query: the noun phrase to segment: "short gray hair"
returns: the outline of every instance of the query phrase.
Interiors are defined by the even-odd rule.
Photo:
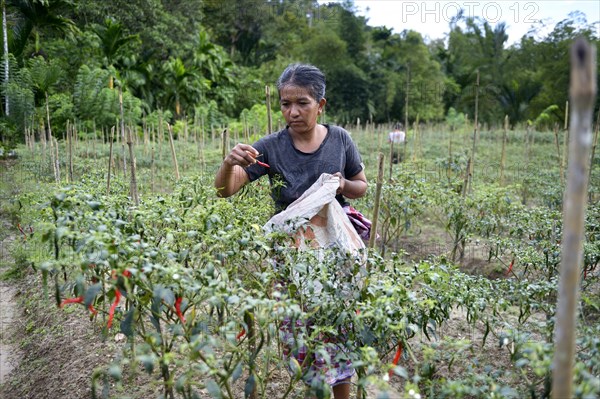
[[[293,85],[307,89],[310,95],[318,102],[325,97],[326,82],[325,77],[321,70],[314,66],[309,64],[304,64],[297,63],[293,64],[290,64],[283,72],[277,81],[277,89],[280,94],[283,87],[289,85]]]

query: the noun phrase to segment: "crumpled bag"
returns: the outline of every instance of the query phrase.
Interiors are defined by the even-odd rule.
[[[283,211],[272,217],[264,226],[265,232],[282,231],[295,237],[297,249],[320,248],[336,248],[345,250],[354,255],[362,256],[365,245],[340,204],[335,198],[339,183],[339,177],[324,172],[315,183]]]

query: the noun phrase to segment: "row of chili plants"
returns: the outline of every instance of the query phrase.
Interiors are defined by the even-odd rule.
[[[53,288],[57,305],[78,304],[110,334],[120,330],[130,340],[119,362],[94,374],[93,388],[97,396],[110,396],[110,383],[124,384],[123,372],[140,368],[163,377],[163,397],[197,397],[202,389],[217,397],[237,397],[240,385],[247,396],[256,389],[264,397],[274,372],[283,367],[290,370],[290,380],[283,394],[292,396],[305,370],[295,362],[282,360],[279,326],[287,318],[311,323],[312,329],[297,332],[296,341],[329,361],[327,345],[343,346],[339,356],[351,359],[359,372],[358,385],[378,384],[385,393],[390,371],[404,380],[403,389],[450,397],[493,391],[500,397],[520,397],[524,387],[507,385],[499,376],[482,375],[458,382],[438,379],[432,368],[438,358],[456,349],[444,350],[440,346],[426,357],[411,350],[419,332],[435,341],[438,328],[458,306],[466,311],[468,324],[485,326],[484,341],[492,334],[502,343],[506,340],[513,343],[508,353],[515,366],[515,373],[530,378],[526,389],[538,393],[548,375],[552,349],[548,342],[533,342],[522,334],[527,319],[541,309],[548,315],[545,331],[551,331],[556,285],[556,253],[545,252],[540,240],[560,242],[558,217],[553,215],[549,234],[547,214],[532,217],[544,210],[521,207],[510,201],[510,193],[493,188],[465,198],[407,174],[401,184],[388,186],[388,206],[382,209],[390,229],[400,225],[405,232],[423,212],[443,211],[450,229],[459,227],[454,242],[463,243],[476,236],[486,240],[492,260],[515,257],[510,279],[494,281],[460,273],[447,258],[407,265],[400,255],[381,256],[372,250],[364,263],[332,251],[300,253],[289,249],[286,235],[265,236],[256,220],[267,220],[270,210],[266,186],[252,186],[230,201],[217,199],[209,181],[186,178],[170,196],[145,196],[139,208],[132,208],[126,195],[105,195],[101,172],[85,176],[78,184],[56,191],[45,201],[30,197],[22,199],[28,211],[37,206],[33,224],[47,246],[49,258],[38,264],[46,287]],[[598,394],[597,342],[582,337],[577,376],[580,396]],[[589,291],[583,291],[593,318],[598,305],[593,298],[594,280],[587,280]],[[593,220],[598,208],[590,209],[588,244],[598,242]],[[540,258],[553,267],[546,280],[538,281],[542,265]],[[312,387],[319,397],[329,396],[327,384]],[[126,185],[118,180],[113,183],[113,193],[127,193]],[[586,254],[591,266],[598,263],[593,244]],[[397,364],[399,352],[411,364],[410,371]],[[526,263],[530,247],[544,255]],[[508,322],[506,315],[516,311],[519,316],[516,322]],[[533,369],[543,379],[530,379]],[[533,242],[515,245],[525,237]],[[404,201],[393,202],[394,196],[403,196]],[[594,323],[583,327],[593,332]]]

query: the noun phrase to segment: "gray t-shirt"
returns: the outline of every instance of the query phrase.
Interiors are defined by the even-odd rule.
[[[262,156],[257,159],[270,165],[270,169],[254,163],[245,169],[251,182],[268,173],[271,186],[271,194],[275,202],[276,212],[281,211],[298,198],[317,180],[322,173],[334,174],[339,171],[346,178],[350,178],[361,172],[364,166],[357,148],[347,131],[340,127],[331,125],[324,125],[327,129],[327,135],[318,149],[311,153],[302,152],[295,147],[287,127],[280,131],[264,137],[252,145]],[[337,195],[337,199],[343,206],[346,202],[343,196]],[[277,183],[282,181],[282,185]]]

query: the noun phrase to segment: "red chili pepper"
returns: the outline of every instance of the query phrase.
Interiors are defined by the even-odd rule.
[[[243,327],[240,332],[236,335],[236,340],[238,340],[239,341],[246,333],[245,329]]]
[[[256,158],[261,156],[264,154],[259,154],[255,156],[254,154],[248,151],[247,152],[248,154],[255,159],[255,161],[257,164],[266,168],[270,168],[270,166],[266,163],[256,160]]]
[[[62,301],[59,305],[61,309],[64,305],[72,303],[84,303],[84,298],[85,297],[81,296],[80,297],[70,298],[68,298]],[[88,305],[88,310],[95,315],[96,314],[98,313],[96,309],[94,308],[92,304]]]
[[[256,160],[256,162],[257,164],[266,168],[270,168],[271,167],[267,164],[263,162]]]
[[[130,271],[126,269],[127,270],[124,270],[122,274],[123,276],[128,278],[131,277],[131,273]]]
[[[185,324],[186,322],[182,312],[181,313],[181,309],[182,297],[177,297],[175,303],[175,307],[176,313],[180,320],[182,324]]]
[[[115,291],[115,298],[109,310],[109,315],[108,319],[107,328],[110,329],[111,327],[114,316],[114,313],[116,308],[119,303],[121,296],[121,294],[117,287]]]
[[[514,260],[513,258],[506,273],[506,276],[508,276],[512,270],[514,264]]]
[[[17,224],[17,227],[22,234],[23,234],[25,242],[27,240],[27,236],[26,234],[20,225],[21,224]]]
[[[392,363],[396,367],[402,355],[403,348],[402,343],[399,343],[399,345],[393,360]],[[393,373],[393,369],[390,369],[389,374],[390,378],[391,377]]]
[[[74,303],[83,303],[84,299],[83,296],[79,296],[81,297],[69,298],[65,299],[60,303],[59,307],[62,308],[64,305]]]

